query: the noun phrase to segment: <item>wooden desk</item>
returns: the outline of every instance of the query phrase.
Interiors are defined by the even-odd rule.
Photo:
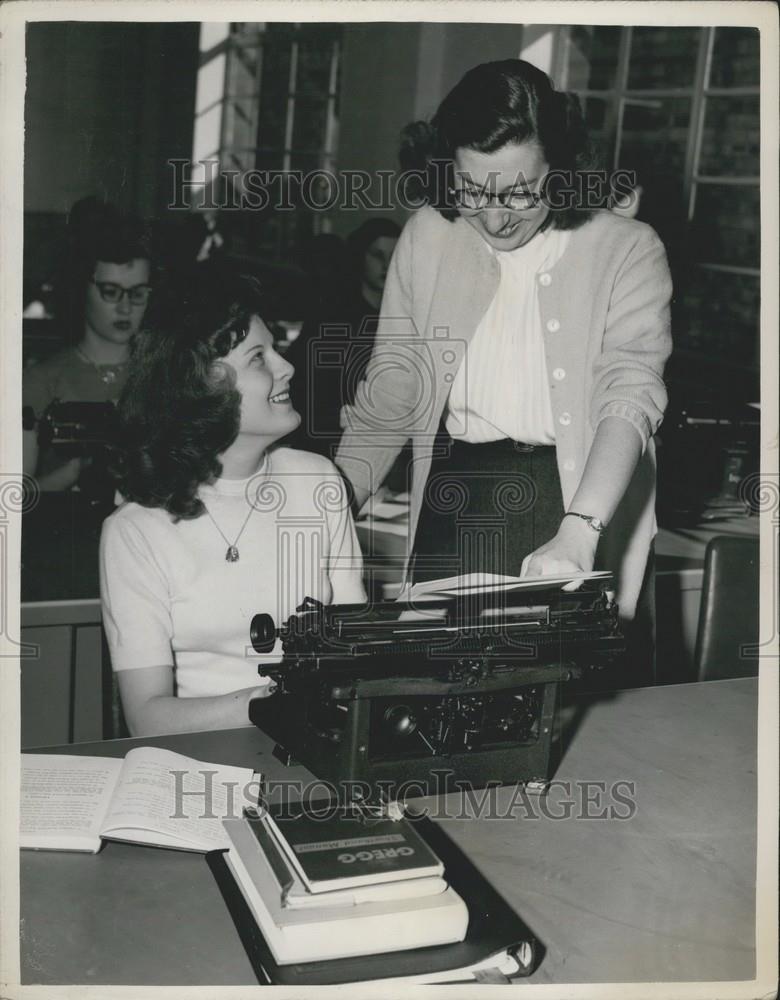
[[[564,706],[564,716],[575,722],[543,812],[540,800],[520,798],[510,786],[493,792],[494,814],[508,813],[515,793],[515,813],[507,818],[469,818],[463,793],[416,801],[462,846],[547,946],[547,955],[531,981],[542,983],[751,979],[754,975],[756,798],[756,682],[755,678],[624,691],[589,703]],[[21,862],[22,936],[22,983],[205,985],[254,984],[254,976],[202,855],[108,842],[98,856],[24,851]],[[308,779],[304,768],[283,769],[270,754],[270,740],[254,729],[145,740],[207,760],[258,767],[273,778]],[[577,818],[576,812],[597,813],[610,806],[625,814],[630,809],[608,790],[617,782],[633,782],[635,811],[630,819]],[[123,756],[133,740],[63,747],[60,751]],[[574,816],[549,818],[566,812],[565,800],[575,802]],[[584,802],[589,787],[592,806]]]

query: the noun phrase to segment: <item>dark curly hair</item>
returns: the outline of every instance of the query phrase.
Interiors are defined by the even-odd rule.
[[[468,72],[443,100],[430,122],[420,121],[411,123],[402,130],[399,157],[402,170],[412,172],[412,183],[407,185],[407,191],[420,201],[431,204],[447,219],[454,220],[459,215],[450,191],[454,181],[453,159],[458,149],[465,148],[491,154],[507,145],[530,141],[539,143],[551,170],[575,174],[598,166],[595,150],[589,140],[579,100],[574,94],[555,90],[548,76],[530,63],[515,58],[477,65]],[[551,226],[562,229],[576,228],[590,218],[591,212],[575,205],[551,210]],[[552,178],[546,191],[552,200],[563,184],[562,178]]]
[[[200,485],[217,479],[223,470],[218,456],[234,442],[239,429],[241,399],[229,369],[213,364],[246,338],[253,315],[262,317],[265,302],[258,282],[250,277],[232,274],[221,268],[206,265],[159,292],[142,330],[136,337],[131,352],[128,377],[119,402],[119,439],[113,462],[118,487],[125,499],[150,507],[164,507],[176,520],[197,518],[206,510],[196,494]]]

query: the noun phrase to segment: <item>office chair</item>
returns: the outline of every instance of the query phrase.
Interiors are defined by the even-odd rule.
[[[698,680],[709,680],[758,675],[758,660],[755,650],[759,640],[759,538],[717,536],[709,542],[706,549],[704,571],[694,664]],[[749,646],[755,647],[748,653],[740,651]]]

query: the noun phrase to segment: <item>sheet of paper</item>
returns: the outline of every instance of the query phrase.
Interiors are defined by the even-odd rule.
[[[426,581],[416,584],[399,596],[399,600],[413,600],[429,595],[444,595],[477,593],[481,591],[498,590],[506,591],[530,590],[542,587],[550,587],[563,586],[569,583],[609,577],[610,573],[606,571],[593,571],[562,575],[514,577],[478,573],[432,581]]]

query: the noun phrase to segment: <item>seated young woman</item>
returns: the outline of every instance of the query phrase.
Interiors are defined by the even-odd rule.
[[[331,463],[324,457],[276,445],[300,423],[288,396],[294,368],[275,350],[258,287],[251,279],[220,274],[213,280],[194,279],[185,290],[163,296],[133,347],[127,382],[119,404],[122,439],[118,460],[119,488],[125,502],[105,521],[101,541],[101,592],[106,633],[128,727],[134,736],[247,726],[249,701],[271,695],[273,685],[258,673],[259,656],[250,649],[249,628],[254,612],[268,612],[280,625],[308,595],[325,603],[363,603],[362,560],[343,482]],[[267,658],[280,659],[279,646]]]

